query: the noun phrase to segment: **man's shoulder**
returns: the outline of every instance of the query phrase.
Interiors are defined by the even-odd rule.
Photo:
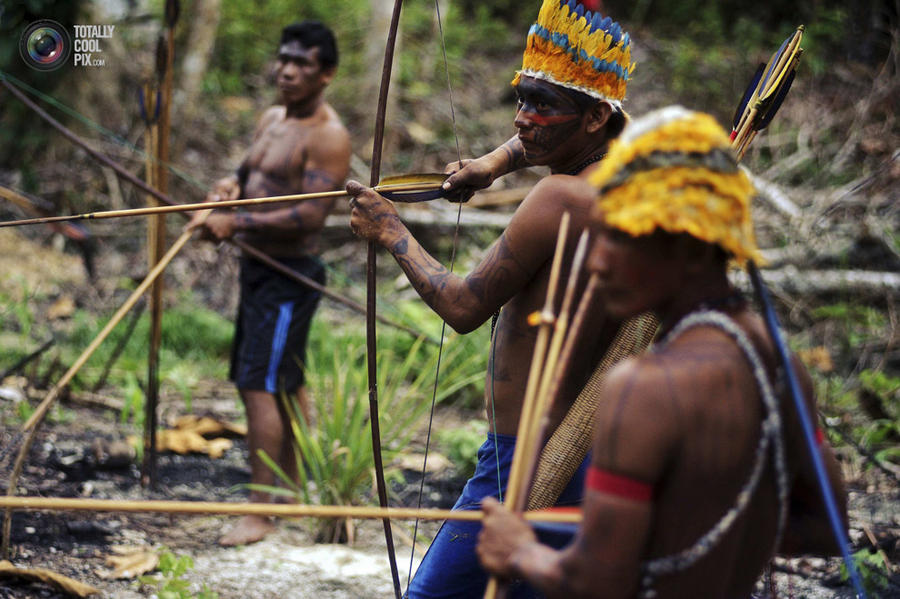
[[[273,122],[284,119],[286,115],[286,108],[282,105],[273,105],[264,110],[259,120],[259,125],[264,126],[270,124]]]
[[[318,110],[318,117],[311,126],[317,142],[326,139],[334,140],[340,142],[346,141],[349,143],[350,138],[349,133],[337,112],[328,103],[323,103]]]
[[[584,180],[568,175],[548,175],[540,180],[529,192],[520,206],[520,211],[529,212],[537,210],[543,212],[549,209],[554,212],[570,211],[577,221],[586,218],[590,207],[595,197],[595,192]]]
[[[733,341],[718,330],[711,327],[698,327],[687,331],[670,343],[654,346],[652,350],[623,361],[616,365],[607,376],[606,385],[608,389],[629,394],[651,404],[661,401],[668,402],[673,396],[684,390],[691,390],[691,395],[698,391],[706,384],[714,384],[710,377],[729,376],[728,365],[744,364],[743,358]]]
[[[596,194],[593,188],[583,179],[575,176],[559,174],[552,174],[544,177],[534,186],[528,195],[543,198],[547,197],[585,201],[593,200]]]

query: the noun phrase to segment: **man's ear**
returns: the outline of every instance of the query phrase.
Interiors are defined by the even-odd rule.
[[[588,114],[587,133],[594,134],[604,129],[612,113],[612,108],[610,104],[604,101],[597,102],[589,109]]]
[[[337,70],[337,66],[333,66],[328,68],[323,68],[320,73],[320,80],[323,85],[326,86],[332,81],[335,75]]]

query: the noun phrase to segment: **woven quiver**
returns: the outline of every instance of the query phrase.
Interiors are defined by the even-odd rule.
[[[600,389],[606,374],[615,364],[624,359],[641,353],[649,346],[658,327],[657,319],[651,313],[644,313],[627,320],[621,325],[613,341],[563,420],[542,450],[528,500],[527,510],[536,510],[553,506],[586,456],[593,442],[594,420],[600,399]]]

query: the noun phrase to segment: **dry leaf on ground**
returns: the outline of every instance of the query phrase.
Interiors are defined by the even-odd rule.
[[[154,570],[158,564],[159,558],[156,552],[145,550],[138,550],[131,553],[120,555],[110,555],[106,557],[106,564],[112,567],[114,570],[97,570],[96,572],[99,577],[106,579],[129,579],[138,577]]]
[[[8,561],[2,560],[0,564],[0,578],[17,578],[44,582],[71,595],[78,597],[87,597],[101,593],[101,590],[44,568],[18,568]]]

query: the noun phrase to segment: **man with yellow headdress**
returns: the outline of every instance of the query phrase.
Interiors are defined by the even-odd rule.
[[[595,239],[587,267],[600,276],[600,295],[607,313],[621,319],[650,309],[661,320],[660,340],[648,354],[619,363],[605,380],[595,426],[596,435],[583,506],[584,520],[571,545],[560,552],[538,543],[529,525],[493,500],[485,500],[486,519],[477,550],[484,567],[501,576],[526,579],[551,597],[746,598],[773,552],[836,552],[797,416],[778,394],[776,350],[761,320],[725,276],[728,259],[741,263],[758,257],[749,210],[753,187],[734,159],[727,136],[712,117],[675,106],[648,115],[631,123],[590,179],[599,196],[592,217]],[[838,467],[827,441],[818,433],[819,447],[846,520],[846,504]],[[802,382],[811,418],[816,414],[810,379],[804,370]]]
[[[421,297],[454,329],[464,334],[482,325],[499,311],[491,346],[485,389],[485,405],[490,427],[489,436],[479,451],[476,473],[466,485],[454,509],[477,509],[483,497],[504,495],[527,379],[527,367],[534,351],[536,331],[527,317],[541,308],[546,294],[558,229],[564,212],[571,216],[562,272],[568,272],[580,233],[586,228],[594,194],[585,180],[588,171],[605,155],[609,141],[620,133],[626,121],[621,105],[632,69],[630,38],[614,21],[588,12],[575,1],[546,0],[528,35],[522,70],[512,80],[519,100],[514,123],[518,131],[517,142],[529,164],[549,166],[551,174],[539,182],[520,205],[507,228],[468,277],[456,276],[427,253],[402,222],[392,204],[375,192],[351,181],[346,187],[352,198],[351,226],[356,233],[385,247],[395,258]],[[481,597],[488,575],[479,567],[474,551],[479,524],[447,521],[435,539],[409,588],[409,597]],[[595,313],[591,325],[599,334],[586,337],[575,352],[576,357],[547,428],[552,434],[612,340],[616,323],[608,322],[601,332],[602,315]],[[559,496],[558,504],[577,504],[581,499],[586,461]]]

